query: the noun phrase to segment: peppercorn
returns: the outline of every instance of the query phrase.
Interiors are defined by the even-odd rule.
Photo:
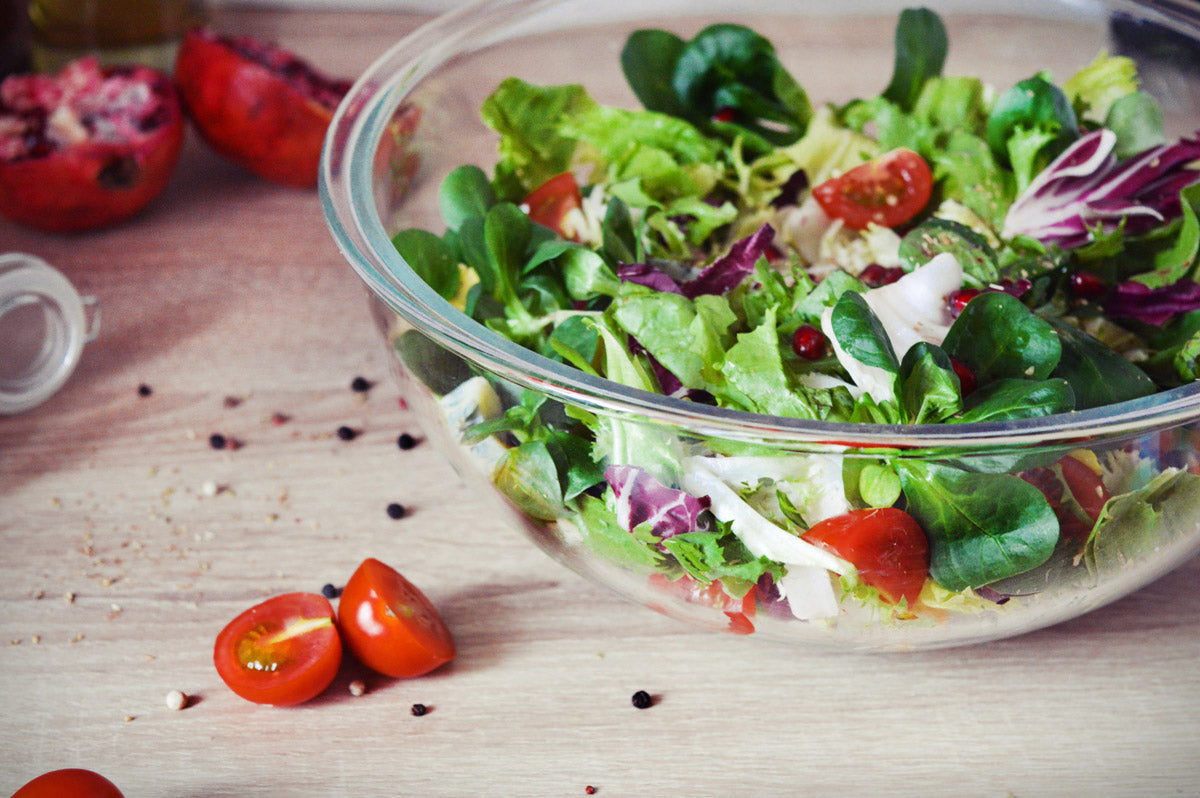
[[[411,714],[418,717],[422,716],[426,714],[428,710],[425,704],[419,703],[414,703],[411,708]]]
[[[137,389],[137,393],[139,397],[147,397],[152,394],[152,390],[150,386],[144,383],[139,385]]]
[[[388,504],[386,508],[386,512],[389,517],[394,520],[398,520],[402,518],[407,514],[407,510],[402,504],[393,502]]]
[[[634,707],[640,709],[644,709],[649,707],[653,704],[653,700],[649,693],[643,690],[639,690],[633,694],[631,701]]]
[[[211,448],[218,450],[225,448],[227,444],[227,440],[225,436],[218,433],[214,433],[209,438],[209,444]]]
[[[368,391],[373,386],[368,380],[361,376],[356,376],[351,383],[351,390],[358,393],[363,393]]]
[[[596,788],[590,784],[585,787],[585,794],[592,795],[596,793]]]
[[[349,426],[342,425],[336,431],[337,437],[344,441],[352,441],[359,433]]]
[[[415,437],[408,433],[401,433],[397,439],[397,446],[402,450],[408,450],[414,448],[417,444]]]
[[[342,591],[342,590],[329,582],[322,587],[321,591],[323,596],[328,599],[333,599],[339,597]]]

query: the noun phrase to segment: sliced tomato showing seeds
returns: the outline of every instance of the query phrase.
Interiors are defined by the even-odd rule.
[[[284,706],[305,702],[320,694],[336,676],[342,657],[342,646],[334,620],[334,611],[328,600],[315,593],[291,593],[274,597],[245,611],[228,624],[217,637],[214,650],[214,664],[223,681],[238,695],[252,702]]]
[[[908,222],[923,210],[932,195],[933,177],[928,165],[920,155],[906,148],[898,148],[851,169],[814,187],[812,196],[829,216],[842,220],[848,228],[862,230],[873,224],[891,228]]]

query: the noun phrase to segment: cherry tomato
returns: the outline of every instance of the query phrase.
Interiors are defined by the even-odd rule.
[[[566,172],[549,179],[530,193],[526,198],[523,204],[528,207],[528,214],[531,220],[556,231],[565,238],[577,238],[573,231],[568,231],[564,224],[567,215],[570,211],[582,208],[582,200],[579,187],[572,173]]]
[[[863,582],[876,588],[887,602],[897,604],[904,598],[910,608],[916,604],[929,570],[929,552],[927,538],[917,522],[904,511],[894,508],[858,509],[821,521],[810,528],[802,537],[808,541],[825,546],[855,566]]]
[[[90,770],[73,768],[51,771],[43,774],[30,781],[16,791],[11,798],[125,798],[120,790],[108,779]]]
[[[221,678],[236,694],[252,702],[284,706],[302,703],[321,693],[336,676],[342,657],[342,648],[330,602],[321,595],[309,593],[291,593],[274,597],[245,611],[226,626],[217,637],[214,650],[214,663]]]
[[[202,138],[216,151],[265,179],[297,187],[316,186],[320,153],[333,113],[350,86],[350,81],[329,78],[286,50],[248,36],[221,36],[207,29],[195,28],[187,33],[176,56],[175,75],[185,107]]]
[[[1084,462],[1070,454],[1058,460],[1063,478],[1074,499],[1093,522],[1097,520],[1106,502],[1111,498],[1111,494],[1103,483],[1100,475]]]
[[[396,678],[408,678],[422,675],[453,659],[457,653],[450,632],[434,606],[419,589],[391,567],[373,558],[368,558],[356,570],[342,591],[338,609],[338,621],[345,644],[362,663],[379,673]]]
[[[681,598],[691,603],[712,607],[721,610],[729,620],[728,631],[737,634],[750,634],[756,631],[752,620],[756,613],[757,603],[753,589],[740,599],[728,594],[720,580],[713,580],[706,585],[687,575],[672,580],[662,573],[653,573],[649,578],[650,584],[658,589]]]
[[[931,197],[933,180],[929,167],[922,157],[912,150],[898,148],[851,169],[814,187],[813,196],[829,216],[842,220],[848,228],[862,230],[872,223],[886,227],[896,227],[914,218],[925,206]]]

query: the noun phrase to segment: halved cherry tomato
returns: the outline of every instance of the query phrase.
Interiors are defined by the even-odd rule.
[[[661,573],[653,573],[649,578],[650,584],[660,590],[682,598],[688,602],[712,607],[721,610],[729,620],[728,630],[735,634],[750,634],[756,631],[752,620],[756,613],[757,603],[753,589],[740,599],[729,594],[719,579],[704,584],[686,574],[674,580]]]
[[[90,770],[73,768],[51,771],[38,776],[20,788],[13,794],[12,798],[125,798],[120,790],[108,779]]]
[[[824,520],[812,526],[802,537],[811,542],[825,546],[855,566],[863,582],[876,588],[886,601],[897,605],[903,598],[911,608],[917,601],[929,570],[929,551],[927,538],[915,519],[903,511],[895,508],[858,509]]]
[[[528,214],[531,220],[555,231],[565,238],[577,239],[575,232],[564,225],[564,221],[569,211],[582,208],[581,192],[573,174],[569,172],[564,172],[548,180],[529,194],[523,204],[528,207]]]
[[[920,155],[906,148],[898,148],[851,169],[814,187],[813,196],[827,214],[844,222],[847,227],[860,230],[872,223],[886,227],[896,227],[914,218],[928,203],[932,193],[933,178],[928,165]]]
[[[421,591],[393,568],[373,558],[368,558],[359,566],[343,589],[338,608],[338,621],[345,644],[362,663],[379,673],[398,678],[408,678],[422,675],[453,659],[456,651],[452,636],[437,610]]]
[[[214,664],[223,681],[238,695],[252,702],[277,705],[293,705],[309,700],[323,691],[336,676],[342,657],[342,646],[334,620],[333,608],[323,596],[310,593],[291,593],[274,597],[247,610],[228,624],[217,637],[214,650]]]
[[[1111,494],[1103,483],[1100,475],[1083,461],[1072,455],[1066,455],[1058,461],[1063,478],[1074,499],[1093,522],[1097,520],[1106,502],[1111,498]]]

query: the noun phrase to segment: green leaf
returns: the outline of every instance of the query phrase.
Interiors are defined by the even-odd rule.
[[[742,402],[747,402],[746,409],[767,414],[814,420],[819,417],[817,410],[800,392],[789,385],[783,368],[774,314],[770,311],[762,324],[751,331],[737,336],[737,343],[726,352],[720,370],[733,390]],[[728,390],[716,394],[719,400],[728,395]]]
[[[447,175],[439,189],[439,205],[444,221],[449,229],[457,231],[466,219],[477,216],[483,217],[496,201],[493,189],[487,175],[479,167],[468,164],[456,168]]]
[[[1181,218],[1173,245],[1154,254],[1154,270],[1133,276],[1132,280],[1143,283],[1154,289],[1173,284],[1182,278],[1193,278],[1200,265],[1200,181],[1180,190]]]
[[[623,263],[639,263],[640,247],[628,206],[618,198],[613,198],[608,204],[602,226],[602,242],[601,252],[610,262]]]
[[[909,514],[914,516],[928,537],[930,545],[930,575],[942,587],[954,591],[974,588],[1031,570],[1046,562],[1053,552],[1059,536],[1059,523],[1049,503],[1036,487],[1013,475],[972,473],[929,462],[901,460],[897,464]]]
[[[573,246],[562,253],[556,261],[562,272],[563,281],[571,297],[578,301],[587,301],[600,296],[615,296],[620,288],[620,282],[616,275],[601,256],[593,250],[583,246]]]
[[[442,239],[430,232],[414,228],[400,231],[392,238],[392,242],[401,256],[418,275],[443,298],[452,299],[457,293],[461,282],[458,261],[454,254]]]
[[[1068,382],[1075,396],[1077,410],[1101,406],[1149,395],[1157,391],[1154,383],[1143,371],[1116,352],[1086,333],[1069,324],[1058,322],[1054,324],[1061,342],[1062,357],[1052,375]]]
[[[859,293],[848,291],[840,296],[833,308],[831,323],[834,336],[847,354],[865,365],[882,369],[896,375],[899,370],[899,362],[887,333],[882,324]]]
[[[917,424],[940,422],[960,411],[963,402],[959,380],[949,358],[941,348],[921,340],[909,349],[900,363],[898,396],[903,422]]]
[[[1032,380],[1005,378],[980,387],[965,399],[963,413],[947,421],[954,423],[993,422],[1024,418],[1030,418],[1068,412],[1075,409],[1075,395],[1068,382],[1062,379]]]
[[[718,580],[727,586],[732,582],[753,585],[765,572],[779,576],[782,571],[781,566],[764,557],[754,557],[738,537],[725,529],[714,531],[701,531],[684,533],[664,539],[661,545],[674,556],[688,573],[704,584]]]
[[[901,481],[895,468],[885,463],[866,463],[858,474],[858,493],[864,503],[870,507],[890,507],[894,505],[901,495]]]
[[[671,81],[679,56],[685,45],[684,40],[673,33],[664,30],[646,29],[631,33],[622,49],[620,60],[624,75],[635,95],[646,109],[684,118],[688,115],[688,108],[679,100]]]
[[[535,519],[548,521],[555,520],[563,511],[563,497],[556,465],[544,441],[530,441],[509,451],[493,475],[494,483],[520,510]]]
[[[948,38],[944,25],[936,12],[926,8],[908,8],[901,11],[895,33],[895,49],[893,74],[890,82],[882,96],[906,111],[912,110],[926,81],[941,74],[948,49]]]
[[[997,256],[985,237],[964,225],[950,220],[934,217],[923,222],[911,230],[902,238],[898,253],[902,262],[910,271],[927,263],[940,253],[949,252],[964,269],[964,282],[981,288],[998,280]]]
[[[1152,96],[1143,92],[1135,92],[1122,97],[1114,102],[1108,112],[1104,124],[1117,134],[1117,141],[1113,151],[1117,158],[1123,160],[1151,148],[1168,142],[1162,110],[1157,100]]]
[[[991,291],[979,295],[968,304],[950,328],[942,345],[948,355],[961,361],[970,367],[980,382],[1009,378],[1046,379],[1058,363],[1063,349],[1058,336],[1050,324],[1034,314],[1018,299],[1006,293]]]
[[[1001,230],[1005,216],[1014,196],[1015,182],[998,165],[990,148],[981,137],[962,129],[956,128],[950,131],[944,142],[929,152],[922,152],[930,162],[935,180],[940,187],[943,198],[958,202],[973,212],[994,230]]]
[[[1194,532],[1196,519],[1200,516],[1200,477],[1183,470],[1174,470],[1157,475],[1145,488],[1114,497],[1106,503],[1086,543],[1084,553],[1088,569],[1096,574],[1124,568],[1130,562],[1141,558],[1157,550],[1173,538]]]
[[[648,571],[660,568],[663,563],[663,556],[657,550],[658,538],[648,533],[637,530],[630,532],[620,527],[613,512],[603,499],[585,495],[582,499],[580,511],[570,517],[582,532],[586,544],[604,559],[640,570]]]

